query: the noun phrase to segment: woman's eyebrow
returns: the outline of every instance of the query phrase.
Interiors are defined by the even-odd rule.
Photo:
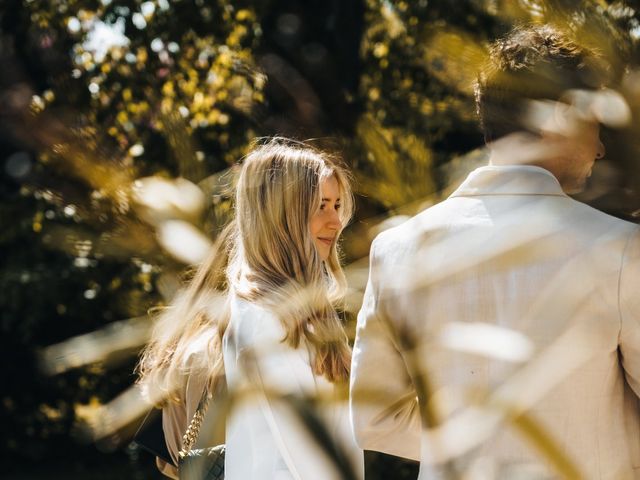
[[[324,197],[320,200],[323,201],[330,201],[333,199]],[[338,197],[334,200],[337,202],[340,201],[340,197]]]

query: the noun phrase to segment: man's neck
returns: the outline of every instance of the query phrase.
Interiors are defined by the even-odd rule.
[[[555,159],[558,152],[551,146],[538,137],[527,133],[515,133],[488,144],[490,155],[489,165],[527,165],[536,166],[547,169],[553,173],[553,165],[557,163]]]
[[[489,165],[498,166],[502,165],[521,166],[525,165],[543,168],[553,174],[560,183],[565,193],[572,194],[579,192],[584,186],[582,182],[574,182],[572,176],[567,171],[567,163],[566,154],[558,144],[548,139],[542,139],[533,135],[516,133],[500,139],[487,145],[490,151]]]

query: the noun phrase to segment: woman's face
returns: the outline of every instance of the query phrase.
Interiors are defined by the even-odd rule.
[[[342,224],[339,215],[339,209],[341,205],[340,190],[338,182],[334,175],[333,175],[322,180],[320,185],[321,199],[321,204],[319,208],[313,215],[310,220],[310,229],[311,235],[319,255],[322,260],[326,260],[329,256],[332,246],[337,239],[338,234],[342,228]]]

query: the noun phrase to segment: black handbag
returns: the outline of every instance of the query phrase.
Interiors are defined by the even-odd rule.
[[[225,445],[223,444],[218,446],[199,449],[192,449],[180,458],[178,468],[180,480],[224,480]]]
[[[192,419],[183,437],[182,448],[179,453],[178,469],[180,480],[224,480],[225,448],[224,444],[211,447],[201,448],[193,448],[196,441],[209,404],[207,392],[205,391],[199,403]]]

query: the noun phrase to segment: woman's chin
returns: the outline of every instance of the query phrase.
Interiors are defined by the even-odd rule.
[[[327,246],[323,244],[316,244],[316,250],[320,259],[325,262],[328,258],[330,253],[330,246]]]

